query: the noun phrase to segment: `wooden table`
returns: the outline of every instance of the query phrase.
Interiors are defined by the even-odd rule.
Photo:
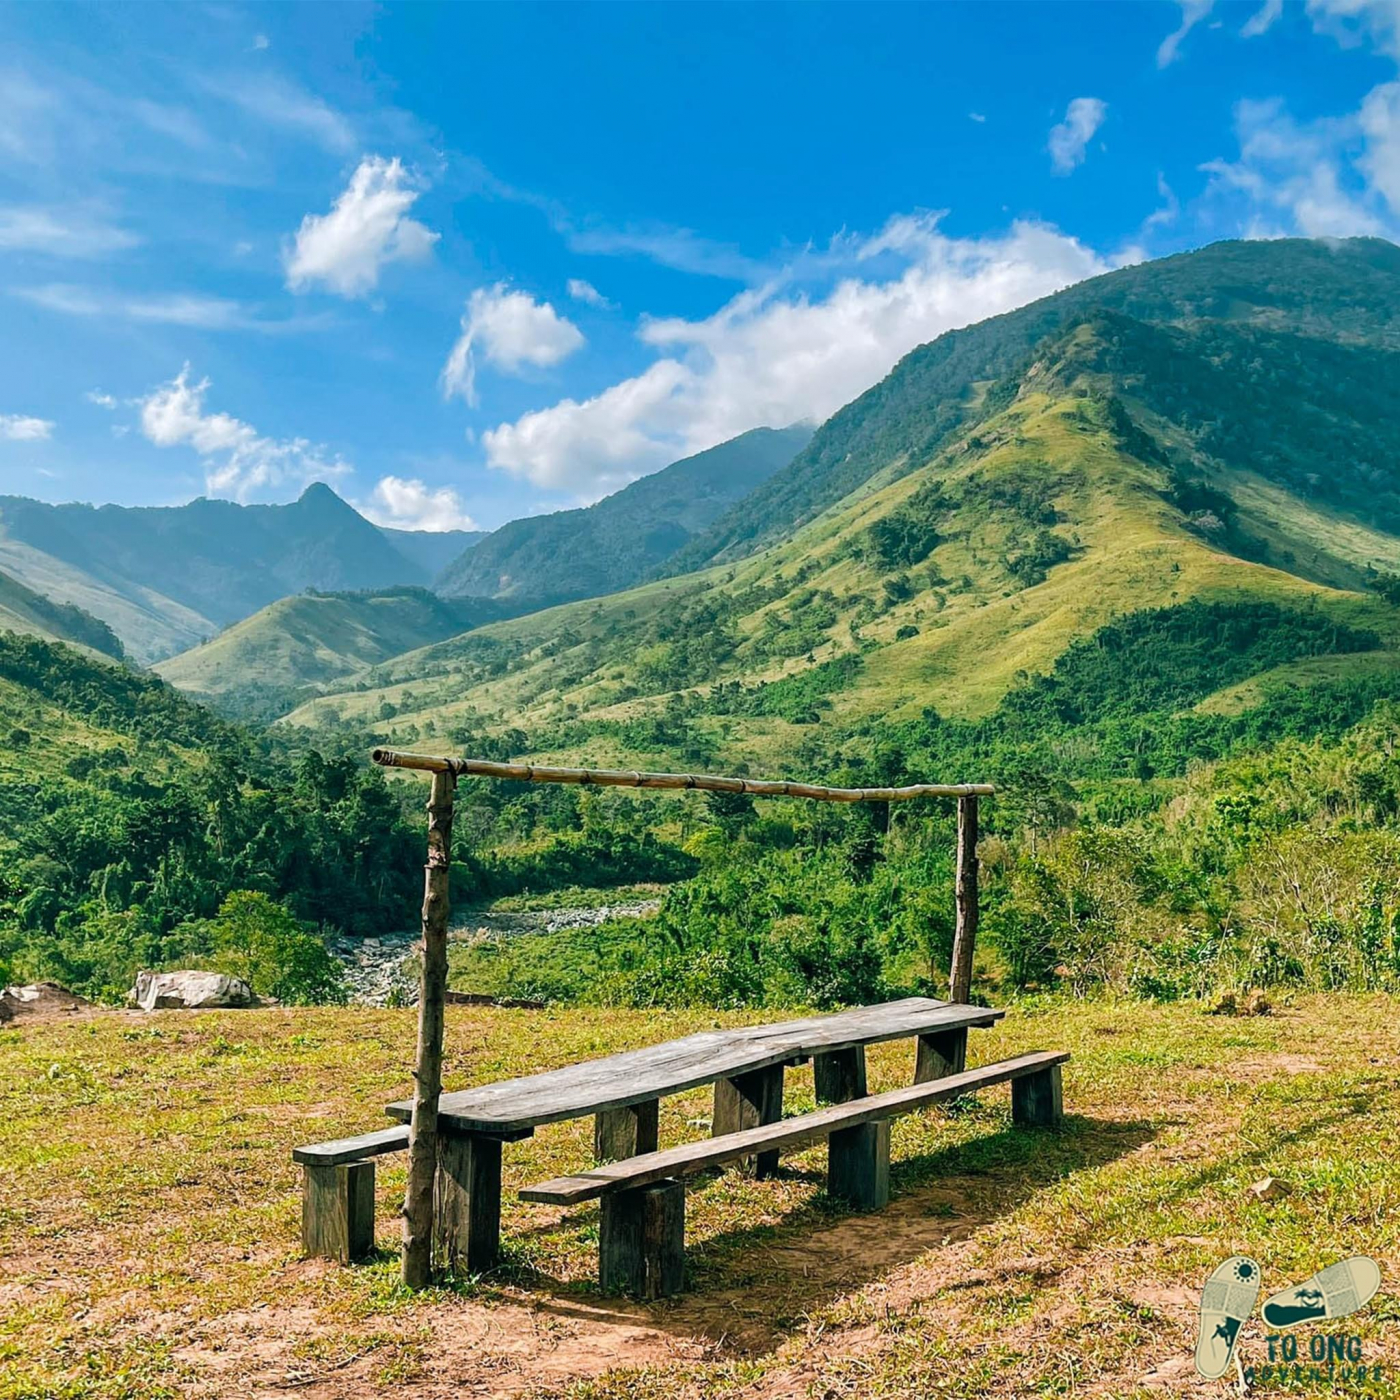
[[[595,1155],[601,1162],[657,1150],[658,1099],[711,1083],[715,1085],[712,1137],[781,1120],[784,1068],[813,1059],[818,1101],[843,1102],[866,1095],[864,1046],[906,1037],[917,1037],[915,1083],[964,1070],[968,1029],[992,1026],[1004,1011],[916,997],[786,1022],[716,1030],[539,1074],[443,1094],[438,1108],[440,1137],[437,1226],[440,1254],[476,1273],[493,1265],[499,1252],[502,1144],[531,1136],[538,1125],[595,1115]],[[411,1102],[390,1103],[385,1112],[402,1123],[411,1120]],[[756,1159],[759,1176],[776,1171],[777,1153],[764,1153]]]

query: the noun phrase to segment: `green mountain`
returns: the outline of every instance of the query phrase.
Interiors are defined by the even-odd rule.
[[[307,592],[278,600],[197,647],[156,664],[155,671],[180,690],[243,714],[261,713],[280,702],[284,710],[296,694],[337,681],[402,652],[442,640],[501,616],[503,609],[486,599],[446,600],[422,588],[400,587],[385,590],[344,593]]]
[[[938,755],[925,715],[965,726],[963,755],[1021,742],[1068,754],[1073,725],[1054,714],[1092,713],[1091,727],[1139,714],[1164,731],[1177,713],[1196,712],[1214,744],[1252,724],[1250,706],[1211,701],[1216,689],[1260,697],[1279,715],[1280,697],[1322,682],[1341,713],[1400,685],[1396,573],[1400,573],[1400,427],[1390,408],[1400,377],[1400,249],[1379,241],[1232,243],[1114,273],[915,350],[882,382],[827,422],[801,454],[679,555],[717,560],[701,570],[491,625],[374,667],[349,688],[302,706],[291,721],[355,723],[392,742],[508,733],[514,749],[636,766],[655,760],[771,767],[799,758],[825,765],[848,739],[877,747],[898,734]],[[1179,690],[1152,688],[1129,665],[1133,648],[1164,657],[1199,646],[1219,658]],[[1055,680],[1085,645],[1119,658],[1111,679],[1072,665],[1073,684]],[[1081,742],[1118,755],[1119,731]],[[1089,704],[1095,688],[1113,698],[1110,712]],[[1312,724],[1297,702],[1288,724]]]
[[[649,576],[726,509],[787,464],[811,440],[811,428],[797,425],[779,430],[760,428],[673,464],[588,507],[518,520],[506,524],[445,568],[434,586],[448,596],[506,597],[535,606],[615,592]]]
[[[0,630],[36,636],[49,641],[63,641],[98,652],[115,659],[124,657],[121,642],[107,625],[83,610],[70,604],[56,603],[0,571]]]
[[[741,556],[787,533],[855,490],[878,471],[914,469],[997,407],[998,397],[986,398],[986,386],[1012,383],[1032,365],[1038,347],[1084,316],[1113,312],[1143,324],[1179,328],[1188,336],[1206,326],[1238,354],[1288,352],[1288,346],[1268,345],[1267,332],[1384,350],[1400,348],[1400,311],[1394,293],[1400,250],[1379,238],[1338,241],[1280,240],[1267,244],[1228,242],[1097,277],[1010,313],[946,335],[909,353],[887,378],[831,417],[803,452],[758,490],[719,518],[670,561],[666,572],[679,574],[717,560]]]
[[[307,589],[357,589],[428,584],[433,572],[401,539],[390,539],[322,484],[314,484],[290,505],[245,505],[201,498],[179,507],[52,505],[20,497],[0,497],[0,567],[31,589],[57,602],[76,604],[108,624],[134,659],[146,663],[181,651],[277,599]]]
[[[381,526],[380,531],[390,543],[411,565],[420,570],[429,578],[434,578],[466,551],[487,537],[487,532],[458,530],[432,532],[408,530]]]

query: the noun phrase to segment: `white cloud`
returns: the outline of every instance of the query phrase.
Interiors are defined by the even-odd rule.
[[[137,245],[141,240],[135,235],[108,222],[91,210],[76,208],[0,205],[0,251],[38,253],[67,258],[91,258],[108,255]]]
[[[313,316],[272,319],[260,317],[254,309],[232,299],[186,293],[123,294],[66,283],[52,283],[9,289],[10,294],[60,314],[84,317],[108,316],[141,323],[162,324],[217,331],[254,331],[268,335],[318,328],[326,323],[323,317]]]
[[[254,36],[251,47],[256,51],[260,51],[267,50],[270,46],[270,40],[265,34],[259,33]]]
[[[99,390],[92,390],[85,395],[86,401],[110,411],[115,410],[117,406],[117,400],[113,395]]]
[[[1067,175],[1083,162],[1088,142],[1101,127],[1106,117],[1107,104],[1100,99],[1091,97],[1077,97],[1069,102],[1063,121],[1054,126],[1049,133],[1048,147],[1054,172],[1059,175]]]
[[[426,257],[439,235],[406,216],[422,190],[396,157],[392,162],[374,155],[363,159],[328,215],[306,215],[285,258],[288,287],[299,292],[319,281],[343,297],[362,296],[376,288],[381,268],[388,262]]]
[[[1157,175],[1157,192],[1163,203],[1144,220],[1143,226],[1144,230],[1174,223],[1180,214],[1180,201],[1160,170]]]
[[[1361,117],[1321,118],[1305,124],[1295,121],[1278,98],[1265,101],[1243,100],[1235,106],[1235,125],[1240,149],[1237,161],[1214,160],[1200,167],[1212,176],[1206,196],[1236,210],[1243,229],[1249,236],[1274,236],[1293,233],[1311,237],[1377,235],[1387,232],[1384,204],[1365,181],[1368,170],[1383,191],[1396,148],[1389,139],[1395,109],[1380,87],[1366,100],[1371,126],[1366,149],[1353,166],[1348,154],[1364,130]]]
[[[15,441],[33,441],[50,439],[55,424],[51,421],[29,416],[14,414],[0,414],[0,439]]]
[[[488,288],[480,288],[472,293],[461,321],[461,333],[442,371],[441,382],[445,397],[456,395],[475,405],[475,360],[478,353],[489,363],[505,373],[516,374],[526,365],[543,368],[556,364],[586,344],[583,335],[573,323],[558,314],[549,302],[537,302],[525,292],[509,290],[503,282]]]
[[[1395,0],[1308,0],[1307,11],[1316,32],[1328,35],[1345,47],[1356,46],[1368,40],[1393,57],[1400,57],[1400,4]]]
[[[567,291],[571,298],[597,308],[604,309],[612,309],[613,303],[588,282],[582,279],[570,278],[567,284]]]
[[[1240,35],[1245,38],[1258,37],[1267,32],[1281,16],[1283,8],[1283,0],[1263,0],[1262,5],[1241,28]]]
[[[758,426],[824,419],[885,375],[903,354],[946,331],[1002,312],[1107,269],[1103,260],[1075,240],[1045,225],[1020,222],[1001,237],[976,240],[946,238],[938,229],[936,215],[894,219],[875,237],[839,241],[830,259],[847,271],[823,296],[799,290],[785,277],[739,294],[710,318],[656,320],[643,325],[642,339],[666,353],[642,373],[582,402],[570,399],[489,430],[482,438],[489,464],[546,488],[591,501],[662,465]],[[892,271],[881,280],[875,265]]]
[[[605,228],[573,229],[565,222],[555,221],[567,238],[569,247],[575,252],[605,256],[640,256],[675,270],[734,281],[751,281],[763,275],[763,266],[730,245],[713,242],[688,229],[664,226],[618,229]]]
[[[248,79],[203,79],[203,86],[214,95],[237,106],[265,124],[282,128],[311,141],[336,154],[347,154],[357,143],[354,128],[345,117],[319,98],[284,80],[269,75]]]
[[[450,487],[431,488],[419,479],[405,479],[390,475],[382,478],[374,488],[370,501],[356,504],[356,508],[375,524],[395,528],[440,532],[452,530],[476,530],[480,528],[466,510],[458,493]]]
[[[264,490],[291,485],[301,487],[313,481],[333,479],[351,472],[349,465],[303,439],[275,439],[262,436],[252,426],[225,413],[205,413],[204,399],[211,382],[207,379],[191,384],[187,364],[173,380],[158,387],[140,401],[142,432],[157,447],[190,446],[204,461],[206,485],[211,494],[243,501]]]
[[[975,123],[981,124],[985,124],[987,119],[985,115],[979,112],[971,111],[968,114],[969,119]]]
[[[1157,67],[1166,69],[1179,55],[1180,45],[1193,28],[1211,12],[1215,0],[1177,0],[1181,13],[1179,27],[1162,41],[1157,52]]]

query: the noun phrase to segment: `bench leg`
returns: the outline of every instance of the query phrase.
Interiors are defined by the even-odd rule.
[[[350,1263],[366,1258],[374,1249],[375,1167],[372,1160],[332,1166],[304,1166],[302,1222],[303,1251],[309,1257],[327,1257]]]
[[[595,1162],[601,1164],[655,1151],[658,1146],[658,1100],[653,1099],[629,1107],[601,1112],[595,1115]]]
[[[645,1186],[606,1194],[601,1199],[599,1278],[604,1293],[627,1293],[650,1300],[670,1296],[682,1290],[684,1270],[684,1186],[679,1180],[665,1180]]]
[[[782,1116],[784,1065],[779,1064],[727,1079],[715,1080],[712,1136],[718,1137],[753,1127],[779,1122]],[[755,1176],[763,1179],[777,1174],[780,1153],[771,1151],[757,1154],[753,1160]]]
[[[864,1047],[857,1046],[833,1052],[816,1054],[813,1059],[813,1070],[817,1104],[836,1104],[867,1096],[865,1053]]]
[[[957,1029],[918,1036],[914,1082],[917,1084],[963,1072],[966,1068],[968,1031],[966,1027]]]
[[[1053,1126],[1061,1121],[1063,1114],[1061,1065],[1053,1065],[1045,1069],[1012,1081],[1011,1086],[1013,1123],[1025,1126]]]
[[[500,1237],[502,1143],[499,1139],[475,1135],[440,1134],[435,1219],[435,1256],[441,1266],[476,1274],[491,1269],[498,1261]]]
[[[829,1137],[828,1194],[860,1210],[872,1210],[884,1207],[889,1199],[890,1127],[888,1120],[879,1120],[836,1131]]]

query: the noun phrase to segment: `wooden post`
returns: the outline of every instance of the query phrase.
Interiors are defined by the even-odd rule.
[[[779,1064],[715,1081],[712,1137],[718,1137],[753,1127],[779,1122],[782,1116],[784,1065]],[[761,1152],[754,1159],[746,1159],[743,1170],[752,1162],[755,1175],[760,1179],[776,1176],[780,1157],[777,1151]]]
[[[882,1209],[889,1200],[890,1124],[886,1118],[833,1132],[829,1138],[828,1157],[828,1194],[860,1210]]]
[[[348,1264],[366,1258],[374,1249],[375,1166],[372,1160],[337,1165],[308,1165],[304,1167],[302,1231],[304,1253],[309,1257],[330,1257]]]
[[[813,1059],[815,1096],[818,1104],[837,1104],[867,1096],[865,1053],[863,1045],[836,1051],[816,1054]]]
[[[601,1164],[656,1151],[658,1146],[658,1118],[659,1100],[652,1099],[624,1108],[603,1111],[595,1115],[595,1162]]]
[[[956,922],[950,984],[950,1002],[967,1003],[971,992],[973,961],[978,922],[978,799],[975,795],[959,797],[955,895],[956,903]]]
[[[436,1252],[439,1266],[471,1273],[483,1273],[498,1263],[500,1235],[502,1140],[477,1134],[442,1133],[439,1137],[439,1169],[436,1212]]]
[[[428,806],[428,846],[422,914],[423,946],[407,1184],[403,1209],[404,1224],[403,1283],[410,1288],[424,1288],[431,1282],[434,1215],[434,1187],[438,1162],[437,1116],[440,1095],[447,965],[447,931],[450,908],[450,859],[455,775],[450,772],[434,772]]]
[[[668,1179],[640,1187],[608,1193],[601,1198],[599,1271],[600,1287],[604,1293],[624,1292],[652,1300],[679,1293],[684,1283],[684,1183]]]
[[[1059,1123],[1063,1116],[1063,1106],[1061,1066],[1057,1064],[1031,1075],[1011,1080],[1013,1123],[1024,1126],[1052,1126]]]
[[[968,1036],[967,1027],[918,1036],[914,1082],[921,1083],[965,1071]]]

